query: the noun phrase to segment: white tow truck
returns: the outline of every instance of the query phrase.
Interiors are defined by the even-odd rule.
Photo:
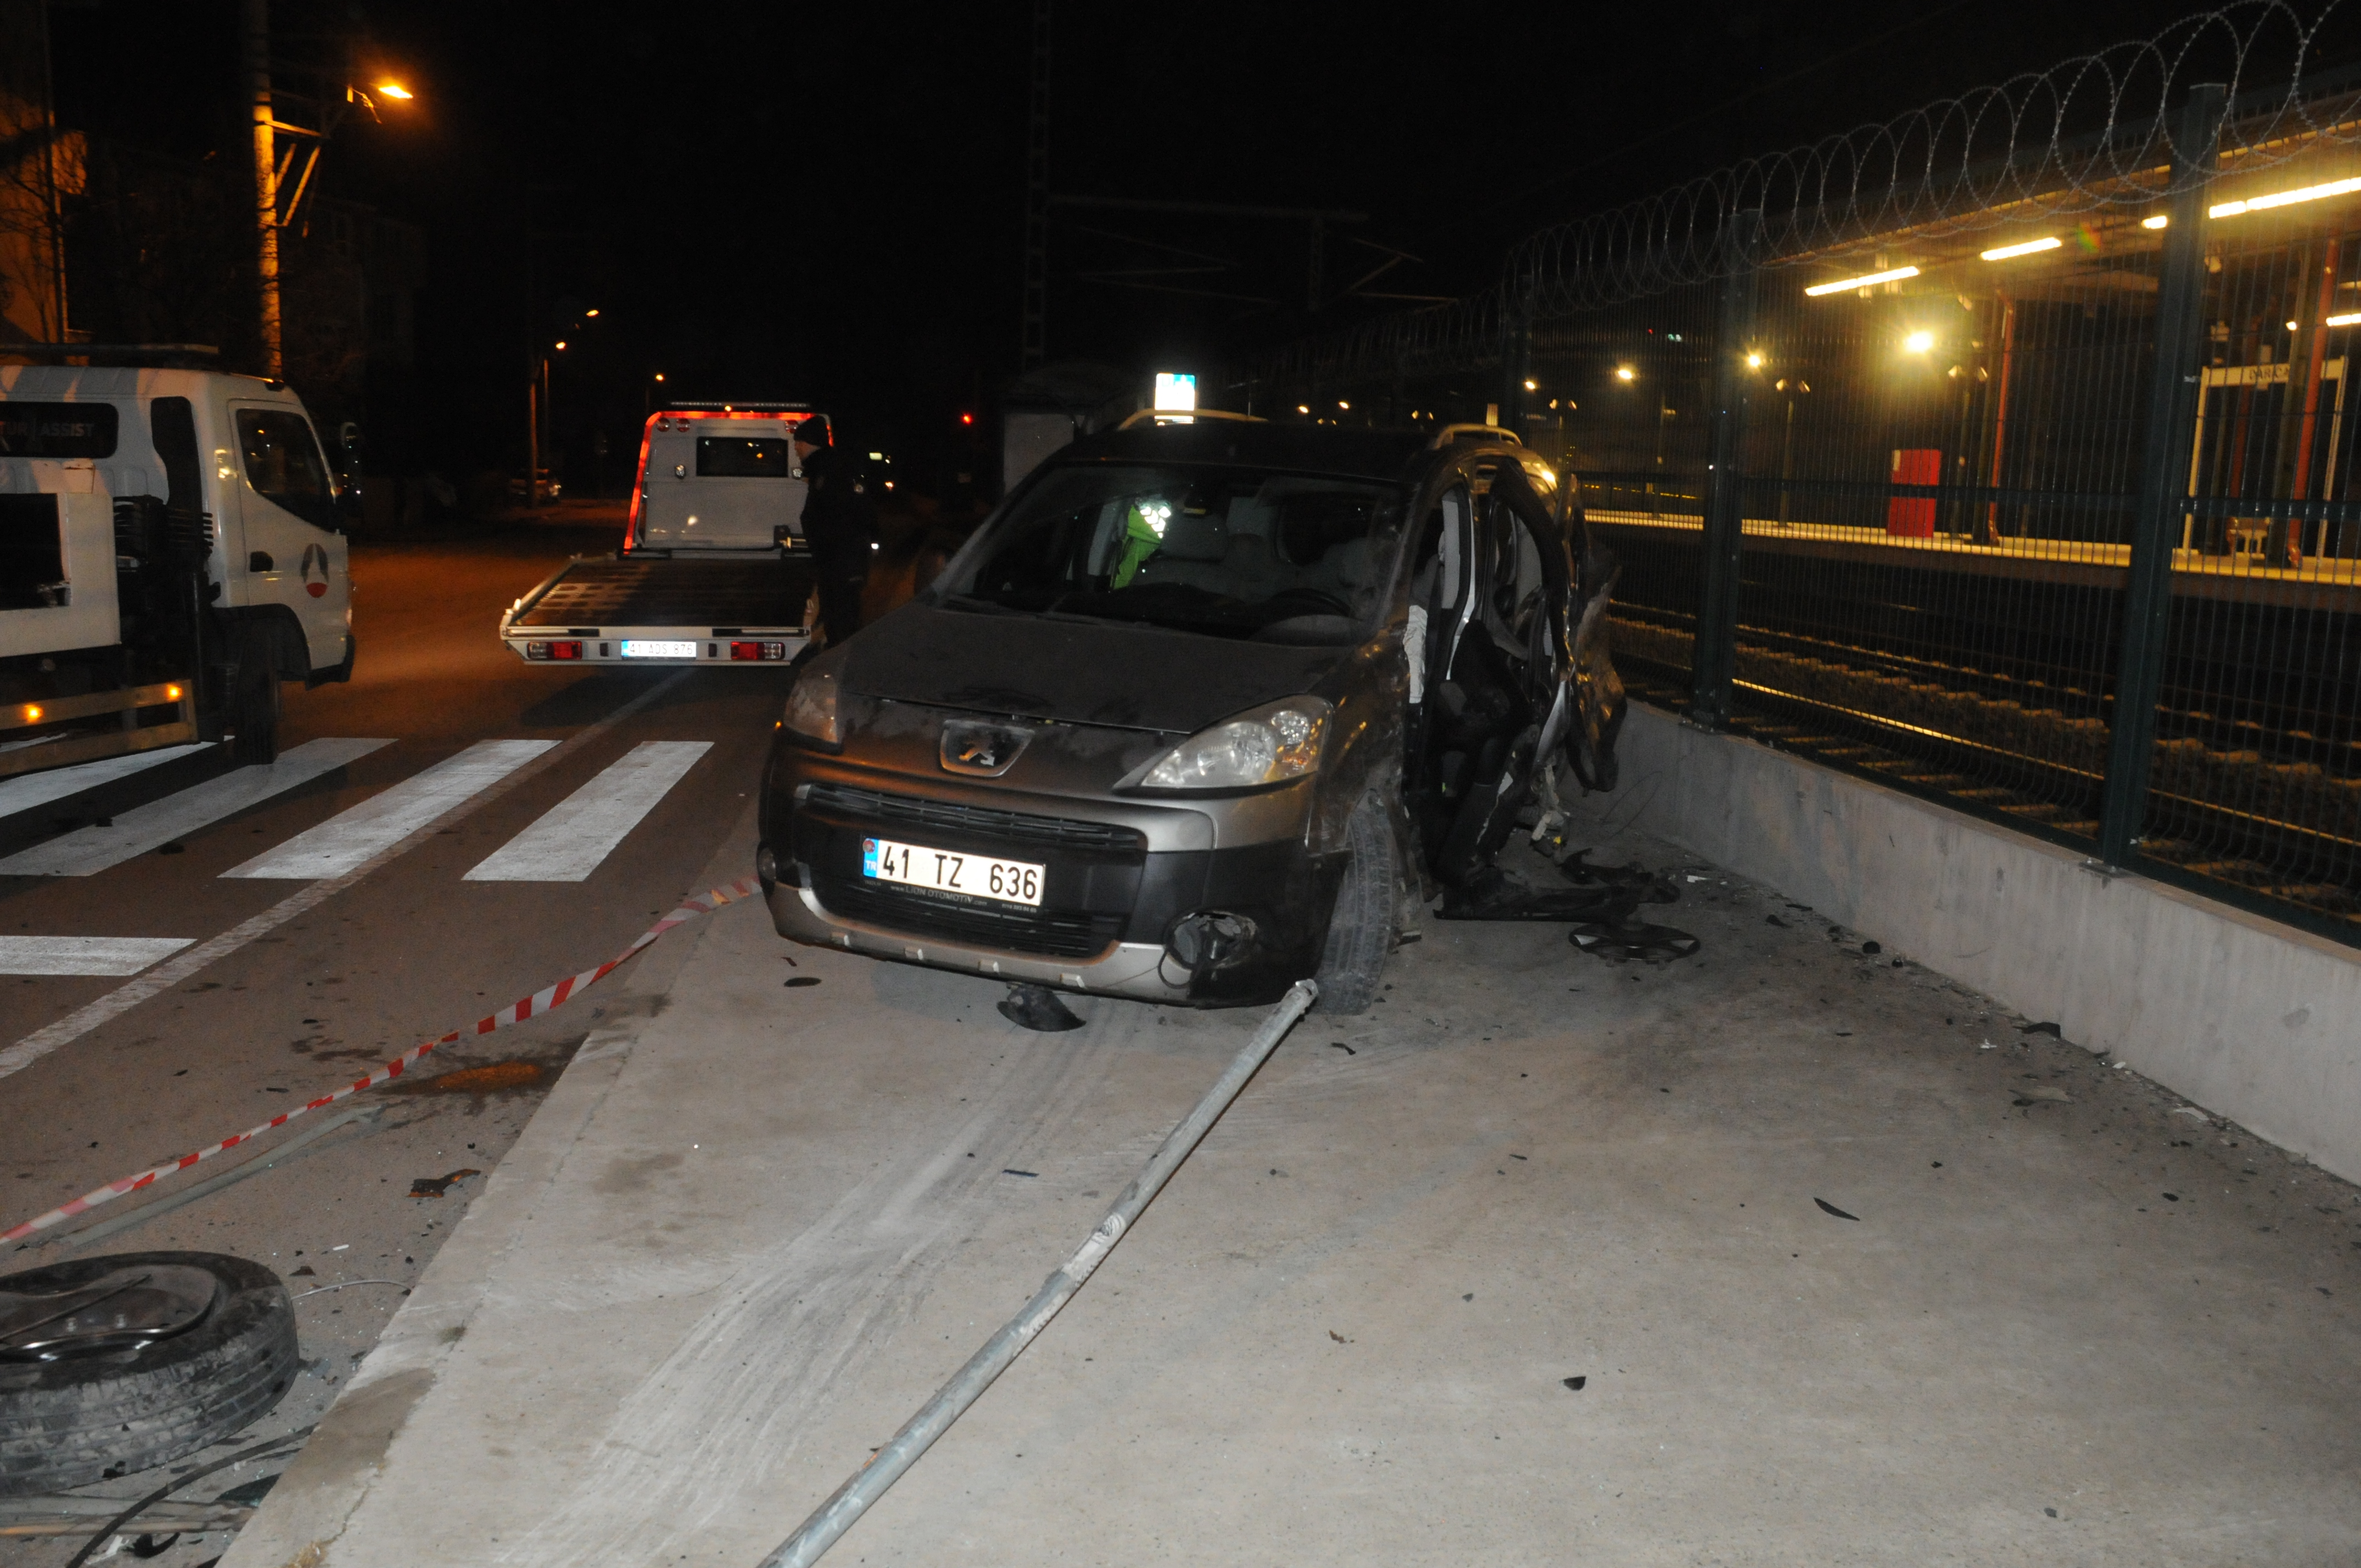
[[[742,403],[670,406],[646,422],[623,547],[609,557],[576,559],[518,599],[501,619],[499,636],[527,662],[681,665],[776,663],[794,660],[809,640],[814,615],[814,571],[799,522],[807,489],[791,443],[796,426],[821,414],[803,404]]]
[[[68,765],[225,740],[238,763],[275,759],[283,679],[316,684],[349,679],[354,658],[344,513],[357,499],[337,486],[302,401],[283,383],[209,369],[211,350],[190,345],[114,347],[6,345],[5,355],[52,363],[0,364],[0,780]]]

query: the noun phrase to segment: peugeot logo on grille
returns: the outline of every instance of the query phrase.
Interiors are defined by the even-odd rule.
[[[1032,730],[1010,726],[967,721],[950,721],[942,727],[939,759],[946,771],[984,776],[998,776],[1009,769],[1032,737]]]

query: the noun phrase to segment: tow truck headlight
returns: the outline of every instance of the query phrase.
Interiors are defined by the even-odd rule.
[[[1316,773],[1331,704],[1318,697],[1298,696],[1257,707],[1197,733],[1158,758],[1132,780],[1132,787],[1157,790],[1200,791],[1245,789],[1287,782]]]
[[[842,745],[843,732],[840,713],[840,685],[846,656],[842,646],[825,652],[803,668],[786,699],[783,719],[785,729],[804,740],[831,748]]]

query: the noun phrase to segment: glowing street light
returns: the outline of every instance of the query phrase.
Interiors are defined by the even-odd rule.
[[[2330,316],[2325,318],[2323,324],[2328,327],[2342,327],[2361,324],[2361,312]]]
[[[1618,379],[1627,383],[1632,381],[1635,378],[1635,370],[1631,366],[1620,366],[1616,368],[1615,374]]]
[[[1915,354],[1925,354],[1934,346],[1935,337],[1931,331],[1918,330],[1910,333],[1904,338],[1903,346],[1905,351]]]
[[[1762,367],[1764,362],[1764,356],[1758,351],[1748,353],[1745,357],[1745,363],[1750,369],[1758,369]]]
[[[1905,266],[1857,277],[1808,287],[1804,291],[1807,297],[1818,297],[1845,292],[1866,290],[1876,285],[1919,276],[1920,270],[1916,266]]]
[[[413,100],[414,93],[397,82],[386,81],[375,84],[372,91],[394,101],[406,102]]]
[[[2061,247],[2062,239],[2053,236],[2016,244],[1987,249],[1981,253],[1981,259],[1989,262],[1999,261],[2056,249]]]
[[[1538,389],[1537,380],[1531,378],[1527,378],[1522,383],[1524,390],[1534,391]]]
[[[2143,219],[2140,227],[2150,230],[2161,230],[2169,226],[2170,215],[2164,214],[2157,214]]]

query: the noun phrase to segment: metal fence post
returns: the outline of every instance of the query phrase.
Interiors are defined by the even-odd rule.
[[[1751,382],[1743,362],[1752,333],[1757,278],[1755,261],[1763,218],[1759,210],[1732,213],[1725,236],[1725,274],[1714,342],[1716,365],[1708,474],[1703,523],[1701,589],[1693,655],[1690,718],[1706,729],[1722,729],[1730,716],[1734,669],[1742,534],[1744,438]]]
[[[2173,127],[2175,171],[2187,183],[2169,200],[2160,271],[2155,350],[2147,403],[2147,432],[2134,518],[2100,831],[2100,858],[2109,865],[2127,864],[2138,843],[2147,794],[2170,605],[2172,556],[2186,510],[2185,479],[2199,391],[2205,287],[2204,246],[2208,192],[2216,166],[2226,90],[2219,83],[2194,86]]]
[[[1501,426],[1523,437],[1526,387],[1530,370],[1536,279],[1532,262],[1521,255],[1511,258],[1512,276],[1504,306],[1502,327],[1502,378],[1499,405]]]

